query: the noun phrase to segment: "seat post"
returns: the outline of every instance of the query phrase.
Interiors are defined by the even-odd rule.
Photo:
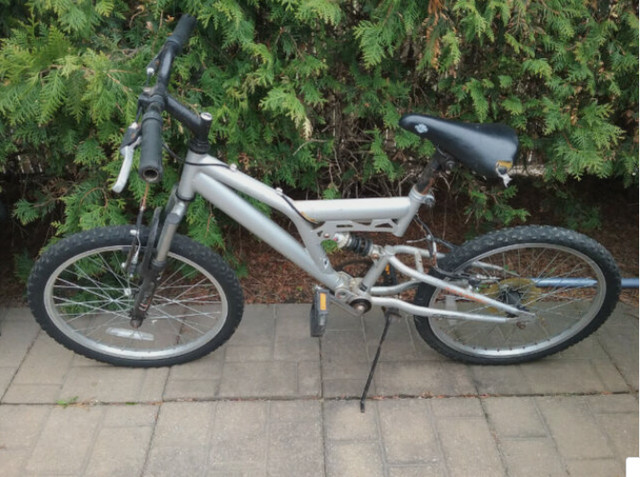
[[[436,173],[443,168],[448,169],[454,164],[451,156],[437,148],[435,153],[430,159],[428,163],[423,170],[413,188],[416,192],[422,196],[424,196],[428,194],[435,180]]]

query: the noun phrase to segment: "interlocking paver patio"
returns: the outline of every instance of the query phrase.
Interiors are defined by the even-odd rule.
[[[445,359],[422,343],[409,317],[392,324],[363,415],[357,403],[384,323],[379,309],[359,319],[333,310],[324,338],[310,338],[307,305],[249,305],[238,331],[223,348],[195,362],[169,368],[147,369],[119,368],[94,362],[62,348],[39,329],[27,308],[0,309],[0,474],[10,477],[57,475],[80,476],[359,476],[410,477],[421,476],[623,476],[625,457],[638,455],[638,308],[620,304],[613,317],[594,335],[570,350],[535,363],[504,367],[468,366]]]

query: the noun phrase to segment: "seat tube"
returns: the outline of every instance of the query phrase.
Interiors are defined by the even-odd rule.
[[[423,195],[416,191],[414,186],[410,192],[409,197],[411,204],[407,213],[407,214],[400,218],[394,231],[393,234],[398,237],[402,237],[410,224],[417,213],[421,205],[428,203],[425,198],[427,194]]]
[[[441,163],[447,159],[447,156],[438,149],[434,155],[429,161],[422,172],[417,181],[411,189],[409,194],[409,198],[411,202],[411,206],[409,212],[399,220],[396,228],[394,232],[394,236],[402,237],[422,204],[432,208],[436,201],[430,191],[435,180],[435,176],[441,167]]]

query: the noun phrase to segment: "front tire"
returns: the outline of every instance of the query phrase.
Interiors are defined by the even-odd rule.
[[[620,291],[620,273],[613,259],[607,250],[595,241],[579,233],[561,228],[544,226],[526,226],[500,230],[477,238],[457,248],[438,263],[440,269],[458,276],[459,285],[472,287],[474,292],[523,308],[536,314],[535,322],[515,321],[505,324],[447,319],[443,317],[413,317],[420,336],[432,347],[449,358],[473,364],[511,364],[535,360],[563,350],[590,335],[606,320],[616,305]],[[442,289],[421,284],[416,292],[415,305],[474,313],[505,316],[505,312],[448,293]]]
[[[132,276],[121,268],[132,246],[132,225],[93,229],[68,237],[50,247],[35,264],[28,282],[28,298],[32,312],[43,329],[53,338],[66,347],[84,356],[115,365],[143,367],[172,365],[187,362],[206,355],[226,342],[238,326],[244,309],[242,291],[234,273],[221,257],[202,245],[184,236],[176,235],[172,243],[167,263],[145,320],[137,330],[130,325],[130,311],[134,302],[140,278],[136,273]],[[142,229],[140,244],[146,244],[148,229]],[[140,260],[145,252],[141,246]]]

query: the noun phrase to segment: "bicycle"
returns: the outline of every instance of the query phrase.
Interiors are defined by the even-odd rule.
[[[192,200],[198,194],[277,250],[319,282],[310,311],[311,335],[322,336],[331,302],[357,316],[382,306],[387,320],[378,351],[393,317],[402,312],[413,316],[418,333],[426,343],[449,358],[475,364],[510,364],[536,360],[567,348],[594,332],[614,310],[620,290],[620,274],[612,256],[602,245],[577,232],[549,226],[522,226],[495,231],[455,247],[435,238],[423,222],[424,244],[380,245],[363,235],[372,232],[403,236],[421,206],[434,207],[432,186],[437,173],[460,164],[487,178],[502,178],[506,184],[519,146],[513,129],[499,124],[467,124],[419,114],[403,115],[399,126],[435,143],[437,150],[406,197],[321,200],[295,200],[210,155],[208,135],[212,119],[209,113],[196,114],[167,93],[174,58],[182,51],[197,22],[186,14],[147,69],[149,77],[156,75],[155,86],[145,89],[139,98],[138,120],[127,129],[122,145],[123,165],[113,190],[120,193],[127,182],[136,148],[140,148],[139,176],[148,183],[157,183],[162,177],[162,112],[167,112],[193,134],[180,177],[163,212],[157,209],[149,226],[142,226],[142,207],[136,224],[99,228],[67,237],[47,249],[36,263],[27,284],[30,308],[42,328],[59,343],[87,357],[121,366],[170,366],[200,358],[227,342],[241,321],[244,295],[233,270],[217,253],[176,232]],[[323,244],[326,239],[369,260],[368,270],[357,276],[333,267]],[[296,227],[300,242],[237,194],[249,196],[284,214]],[[402,297],[406,291],[415,291],[413,303]]]

